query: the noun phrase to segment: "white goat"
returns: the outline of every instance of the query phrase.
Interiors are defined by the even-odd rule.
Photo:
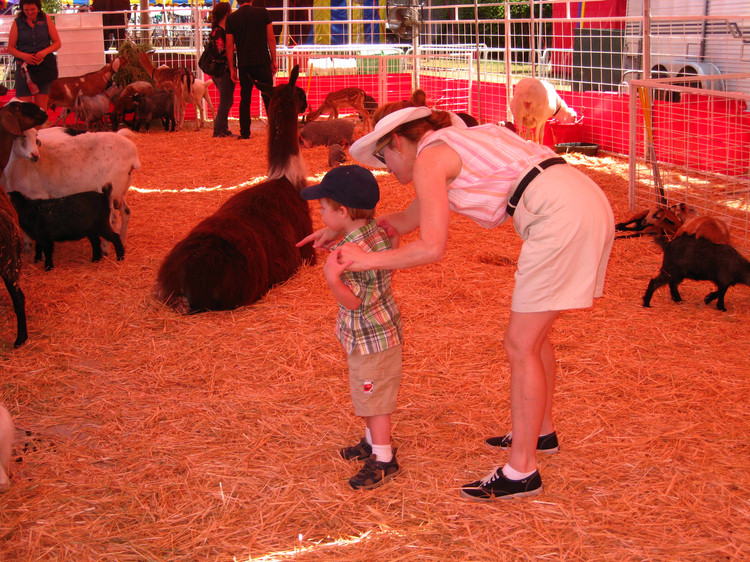
[[[561,123],[570,123],[575,121],[577,114],[574,110],[569,108],[549,82],[528,77],[520,80],[516,86],[510,104],[510,108],[516,124],[525,127],[525,140],[530,138],[543,145],[545,124],[550,119],[555,118]]]
[[[29,129],[24,136],[14,139],[10,158],[1,178],[7,192],[18,191],[30,199],[41,199],[58,198],[77,193],[92,191],[101,192],[104,185],[112,184],[111,204],[113,224],[116,223],[114,209],[118,209],[121,222],[120,237],[124,245],[130,212],[124,197],[131,184],[132,171],[141,168],[135,144],[125,136],[132,134],[127,128],[120,132],[91,132],[71,136],[62,128],[54,127],[40,130]]]
[[[208,86],[213,83],[211,79],[204,81],[196,78],[193,82],[189,91],[184,90],[184,98],[186,103],[194,105],[196,118],[196,124],[198,129],[202,128],[204,121],[205,123],[202,101],[205,100],[215,119],[216,111],[208,93]]]

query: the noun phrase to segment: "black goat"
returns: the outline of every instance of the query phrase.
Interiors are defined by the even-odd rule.
[[[97,262],[102,258],[101,241],[100,237],[111,242],[115,248],[117,259],[121,260],[124,256],[124,248],[119,234],[113,231],[110,222],[110,197],[113,185],[107,184],[102,189],[102,193],[90,191],[52,199],[29,199],[18,192],[11,192],[9,196],[18,214],[21,228],[37,243],[35,261],[40,261],[43,252],[45,260],[44,269],[48,271],[53,268],[52,254],[55,241],[69,241],[89,238],[93,252],[92,261]]]
[[[152,121],[157,118],[161,119],[164,130],[174,132],[176,124],[174,102],[174,94],[166,91],[161,91],[148,95],[138,93],[133,96],[134,116],[134,130],[138,131],[142,125],[148,131]]]
[[[660,273],[650,281],[643,298],[643,306],[649,307],[654,291],[665,284],[669,285],[673,302],[678,302],[682,300],[677,287],[685,279],[713,281],[717,286],[717,291],[710,292],[703,301],[708,304],[717,299],[717,309],[726,311],[724,300],[727,289],[739,283],[750,285],[750,262],[732,247],[728,245],[714,243],[704,238],[682,235],[669,242],[662,235],[654,239],[664,250],[664,255]]]

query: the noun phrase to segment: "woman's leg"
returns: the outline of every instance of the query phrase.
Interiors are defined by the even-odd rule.
[[[551,415],[555,376],[555,360],[553,350],[547,334],[559,314],[558,310],[535,313],[525,313],[511,312],[510,321],[504,337],[504,345],[510,365],[511,373],[511,419],[513,434],[512,444],[508,464],[518,472],[530,472],[536,468],[536,446],[540,432],[553,431]]]
[[[231,79],[229,72],[227,72],[223,75],[215,78],[214,81],[219,91],[220,98],[219,103],[214,120],[214,134],[217,135],[228,132],[228,114],[233,104],[233,100],[235,88],[235,84]]]
[[[239,67],[238,71],[240,88],[239,120],[240,122],[240,136],[243,138],[249,138],[251,131],[251,108],[253,84],[251,76],[248,67]]]

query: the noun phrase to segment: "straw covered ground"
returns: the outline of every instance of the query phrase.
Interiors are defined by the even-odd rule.
[[[256,123],[251,141],[211,138],[211,129],[144,133],[137,138],[142,164],[128,198],[132,212],[124,262],[91,263],[88,241],[57,244],[54,270],[46,272],[26,254],[21,283],[27,297],[30,337],[26,346],[14,351],[15,322],[7,292],[0,293],[0,399],[17,421],[10,490],[0,493],[0,561],[289,561],[302,562],[383,560],[486,561],[549,560],[562,561],[737,561],[750,558],[750,357],[749,353],[750,287],[730,288],[725,314],[702,303],[710,284],[686,281],[682,286],[683,304],[672,303],[666,286],[655,293],[651,310],[641,307],[641,295],[662,261],[660,249],[648,238],[615,241],[604,298],[591,309],[564,313],[552,331],[559,367],[555,414],[561,452],[538,460],[546,490],[535,498],[483,504],[460,499],[458,488],[504,462],[505,453],[488,450],[482,439],[509,429],[509,368],[500,342],[507,320],[520,241],[509,223],[490,231],[453,215],[447,256],[441,263],[398,272],[393,286],[405,320],[404,377],[393,429],[403,474],[378,490],[356,493],[346,483],[358,467],[338,458],[337,449],[360,440],[364,426],[352,412],[343,353],[333,334],[336,305],[327,288],[320,265],[306,267],[256,305],[232,311],[181,316],[152,300],[151,292],[157,269],[169,249],[240,186],[265,174],[265,125]],[[628,217],[626,159],[566,155],[567,160],[594,177],[609,197],[618,221]],[[402,208],[410,201],[411,189],[380,173],[381,212]],[[326,148],[304,150],[312,182],[328,169]]]

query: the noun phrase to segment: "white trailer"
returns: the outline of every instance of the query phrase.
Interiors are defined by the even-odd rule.
[[[750,70],[750,0],[629,0],[627,7],[628,22],[626,26],[623,63],[625,80],[642,77],[642,70],[649,69],[651,78],[683,77],[694,75],[708,75],[746,73]],[[747,93],[747,83],[742,81],[702,80],[698,79],[691,86]]]

